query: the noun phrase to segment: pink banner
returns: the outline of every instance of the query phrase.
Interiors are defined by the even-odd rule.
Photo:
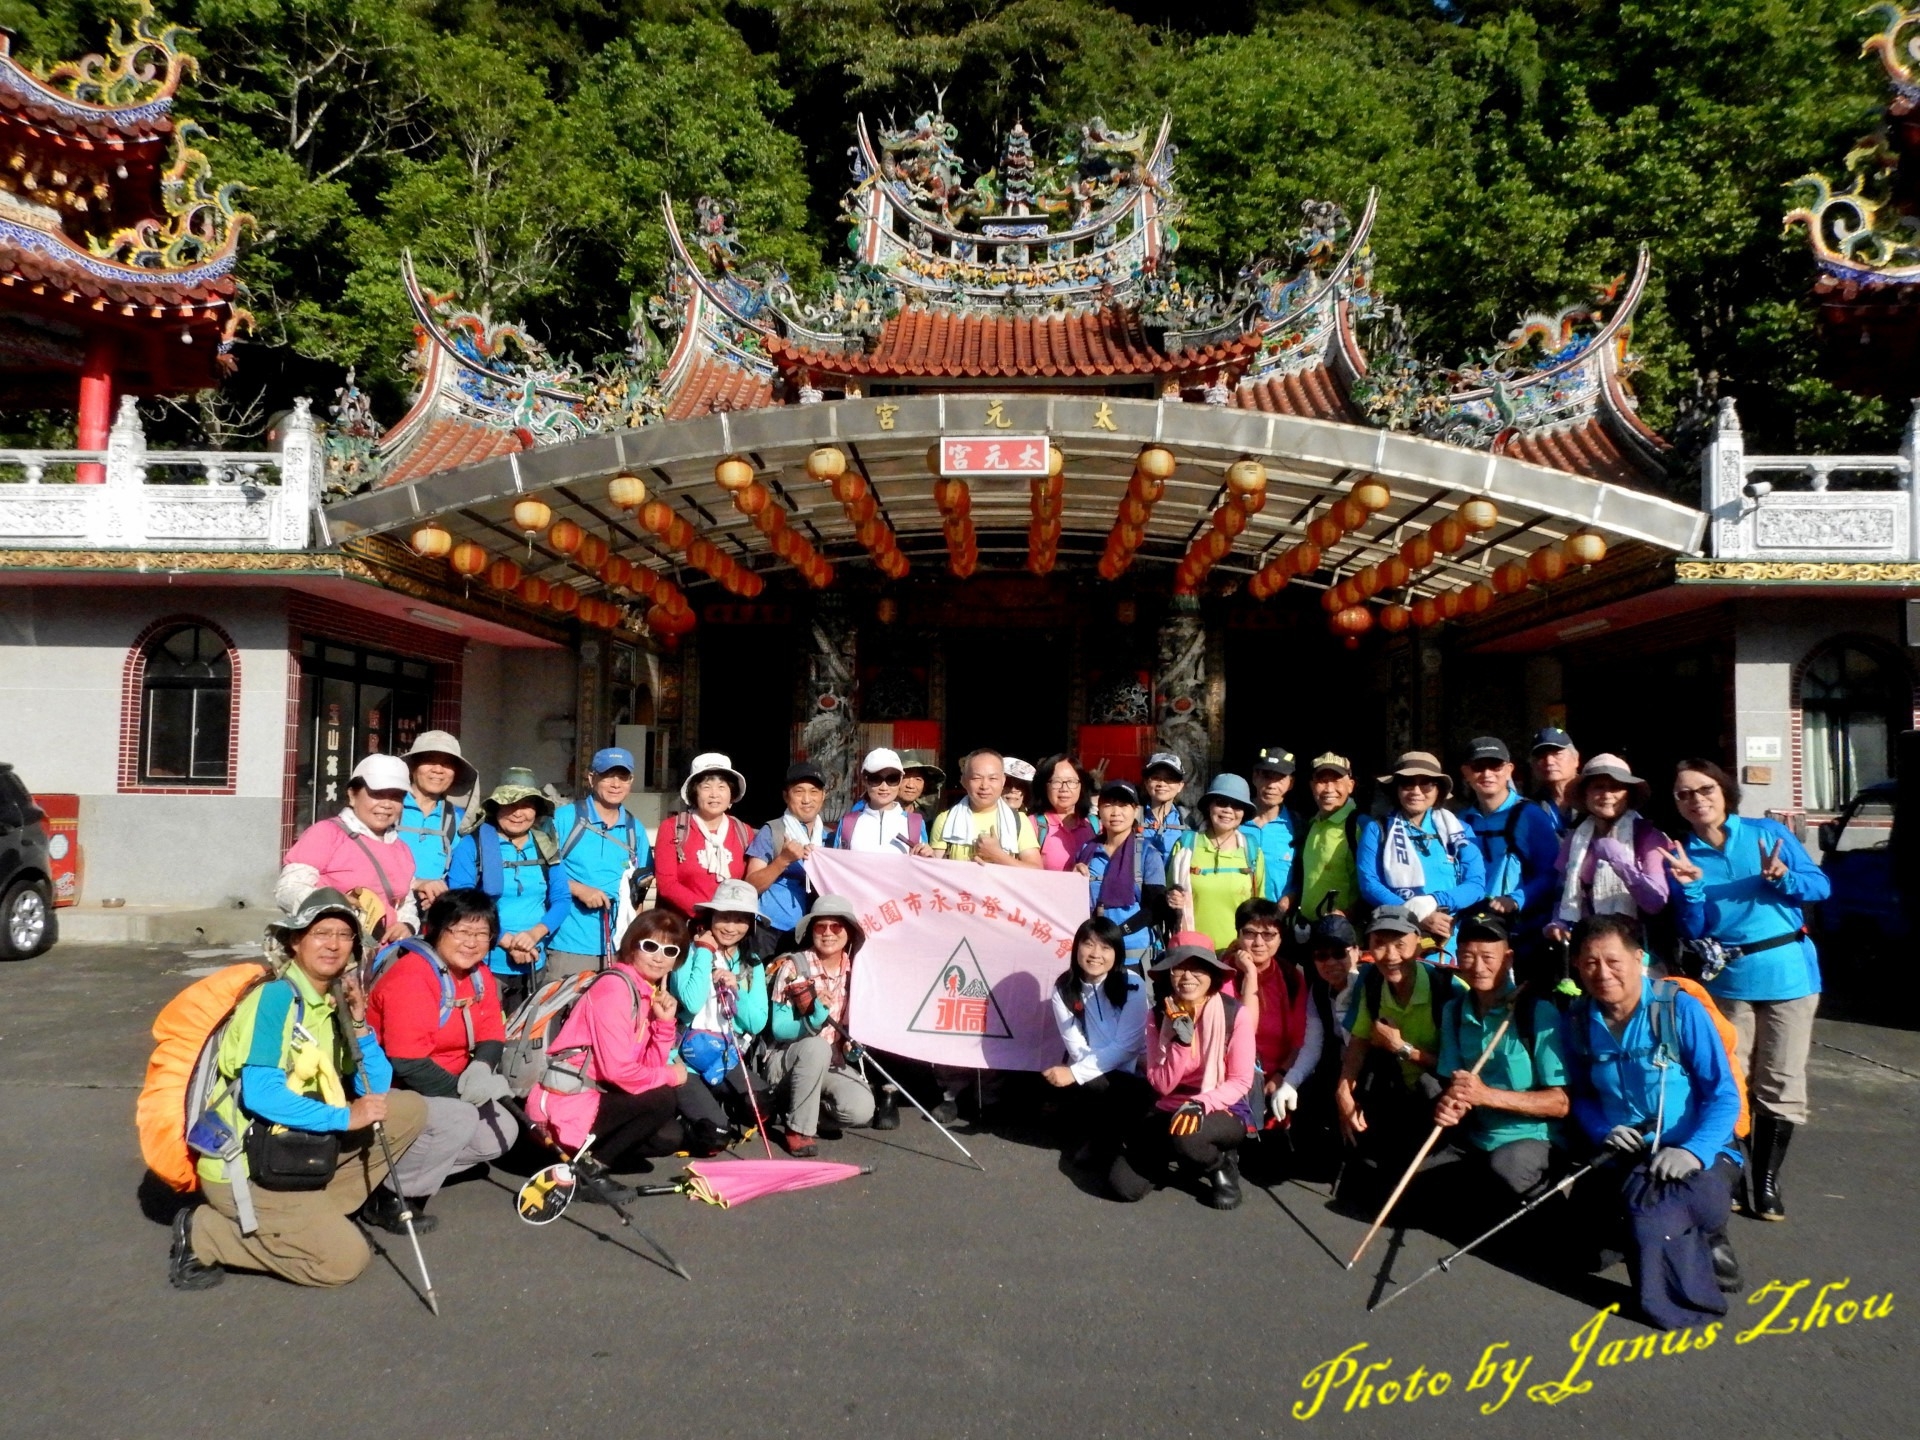
[[[942,1064],[1012,1070],[1040,1070],[1061,1061],[1064,1050],[1049,1007],[1054,982],[1067,965],[1072,934],[1089,913],[1087,881],[1078,875],[1027,868],[882,854],[816,850],[805,863],[816,893],[846,896],[860,916],[868,938],[853,970],[848,1013],[855,1038],[880,1050]]]

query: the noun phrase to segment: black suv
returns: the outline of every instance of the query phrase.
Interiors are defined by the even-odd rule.
[[[0,763],[0,959],[30,958],[50,949],[58,936],[53,902],[48,835],[43,825],[44,814],[10,764]]]

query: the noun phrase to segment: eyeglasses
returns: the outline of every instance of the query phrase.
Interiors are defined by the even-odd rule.
[[[847,928],[844,922],[840,920],[822,917],[813,921],[812,926],[814,930],[830,933],[845,933]]]
[[[1244,927],[1237,932],[1241,939],[1248,942],[1277,943],[1280,938],[1280,930],[1270,927]]]
[[[1409,789],[1438,789],[1438,781],[1430,777],[1419,777],[1401,776],[1395,778],[1396,788]]]
[[[902,772],[896,771],[888,771],[879,773],[867,773],[864,778],[870,784],[886,786],[896,786],[901,783],[904,777]]]
[[[664,956],[667,960],[677,960],[682,953],[681,946],[673,944],[665,944],[649,938],[637,941],[637,949],[643,954]]]
[[[439,933],[442,938],[471,942],[476,941],[491,942],[493,935],[492,928],[483,921],[448,927]]]
[[[1719,787],[1711,783],[1704,786],[1692,788],[1676,788],[1673,793],[1676,803],[1686,803],[1696,800],[1704,800],[1716,794]]]
[[[355,938],[355,930],[344,925],[330,926],[323,928],[317,925],[310,928],[306,933],[311,937],[318,940],[340,943],[351,943]]]
[[[1080,789],[1080,781],[1075,778],[1055,778],[1047,782],[1048,790],[1067,789]]]

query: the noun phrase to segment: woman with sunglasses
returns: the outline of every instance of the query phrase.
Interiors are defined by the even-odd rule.
[[[1084,847],[1096,837],[1089,817],[1094,795],[1091,777],[1078,763],[1063,753],[1047,757],[1035,769],[1035,828],[1041,843],[1043,868],[1054,871],[1070,870]]]
[[[690,1072],[679,1093],[679,1108],[690,1152],[698,1157],[716,1154],[753,1122],[753,1099],[742,1055],[751,1041],[767,1028],[768,1012],[767,974],[754,955],[741,949],[753,927],[758,897],[747,880],[721,880],[714,895],[696,908],[689,959],[670,973],[666,986],[680,1006],[682,1026],[677,1056]]]
[[[856,801],[828,835],[830,848],[866,853],[909,853],[927,841],[927,819],[904,800],[906,777],[900,754],[889,748],[877,748],[869,752],[861,764],[862,798]]]
[[[876,1116],[876,1092],[849,1063],[847,1004],[853,962],[866,938],[850,900],[831,894],[819,897],[796,929],[796,950],[776,961],[770,970],[771,1015],[766,1038],[757,1053],[757,1069],[772,1098],[785,1111],[778,1128],[783,1146],[793,1156],[806,1157],[817,1154],[816,1136],[835,1138],[841,1129],[869,1125]]]
[[[1431,753],[1415,751],[1401,754],[1390,774],[1377,777],[1379,785],[1390,788],[1394,803],[1384,818],[1368,817],[1360,826],[1356,866],[1362,900],[1369,906],[1402,905],[1412,912],[1429,944],[1450,954],[1453,948],[1453,916],[1471,909],[1486,898],[1486,870],[1481,851],[1460,819],[1442,804],[1451,795],[1452,781]]]
[[[576,1150],[590,1134],[597,1138],[587,1166],[604,1179],[606,1171],[636,1168],[643,1158],[671,1155],[686,1145],[678,1114],[678,1091],[687,1081],[686,1068],[674,1058],[680,1008],[664,982],[688,950],[686,923],[671,911],[656,909],[641,913],[630,923],[611,966],[589,984],[555,1039],[544,1075],[529,1096],[527,1110],[534,1120],[547,1122],[565,1147]],[[633,1191],[614,1185],[615,1199],[633,1198]],[[586,1186],[581,1193],[598,1199],[593,1186]]]

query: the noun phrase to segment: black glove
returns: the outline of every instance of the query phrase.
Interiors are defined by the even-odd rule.
[[[1172,1043],[1189,1046],[1194,1042],[1194,1018],[1190,1015],[1182,1014],[1171,1018],[1170,1025]]]
[[[1179,1137],[1189,1136],[1197,1132],[1205,1115],[1204,1108],[1194,1100],[1185,1103],[1171,1115],[1169,1126],[1169,1131],[1172,1136]]]
[[[1646,1137],[1636,1128],[1630,1125],[1621,1124],[1614,1127],[1605,1138],[1603,1143],[1607,1148],[1623,1154],[1635,1154],[1645,1149],[1647,1144]]]
[[[1700,1170],[1702,1166],[1700,1159],[1683,1147],[1673,1146],[1661,1149],[1653,1158],[1649,1167],[1650,1174],[1655,1178],[1664,1181],[1680,1181]]]

